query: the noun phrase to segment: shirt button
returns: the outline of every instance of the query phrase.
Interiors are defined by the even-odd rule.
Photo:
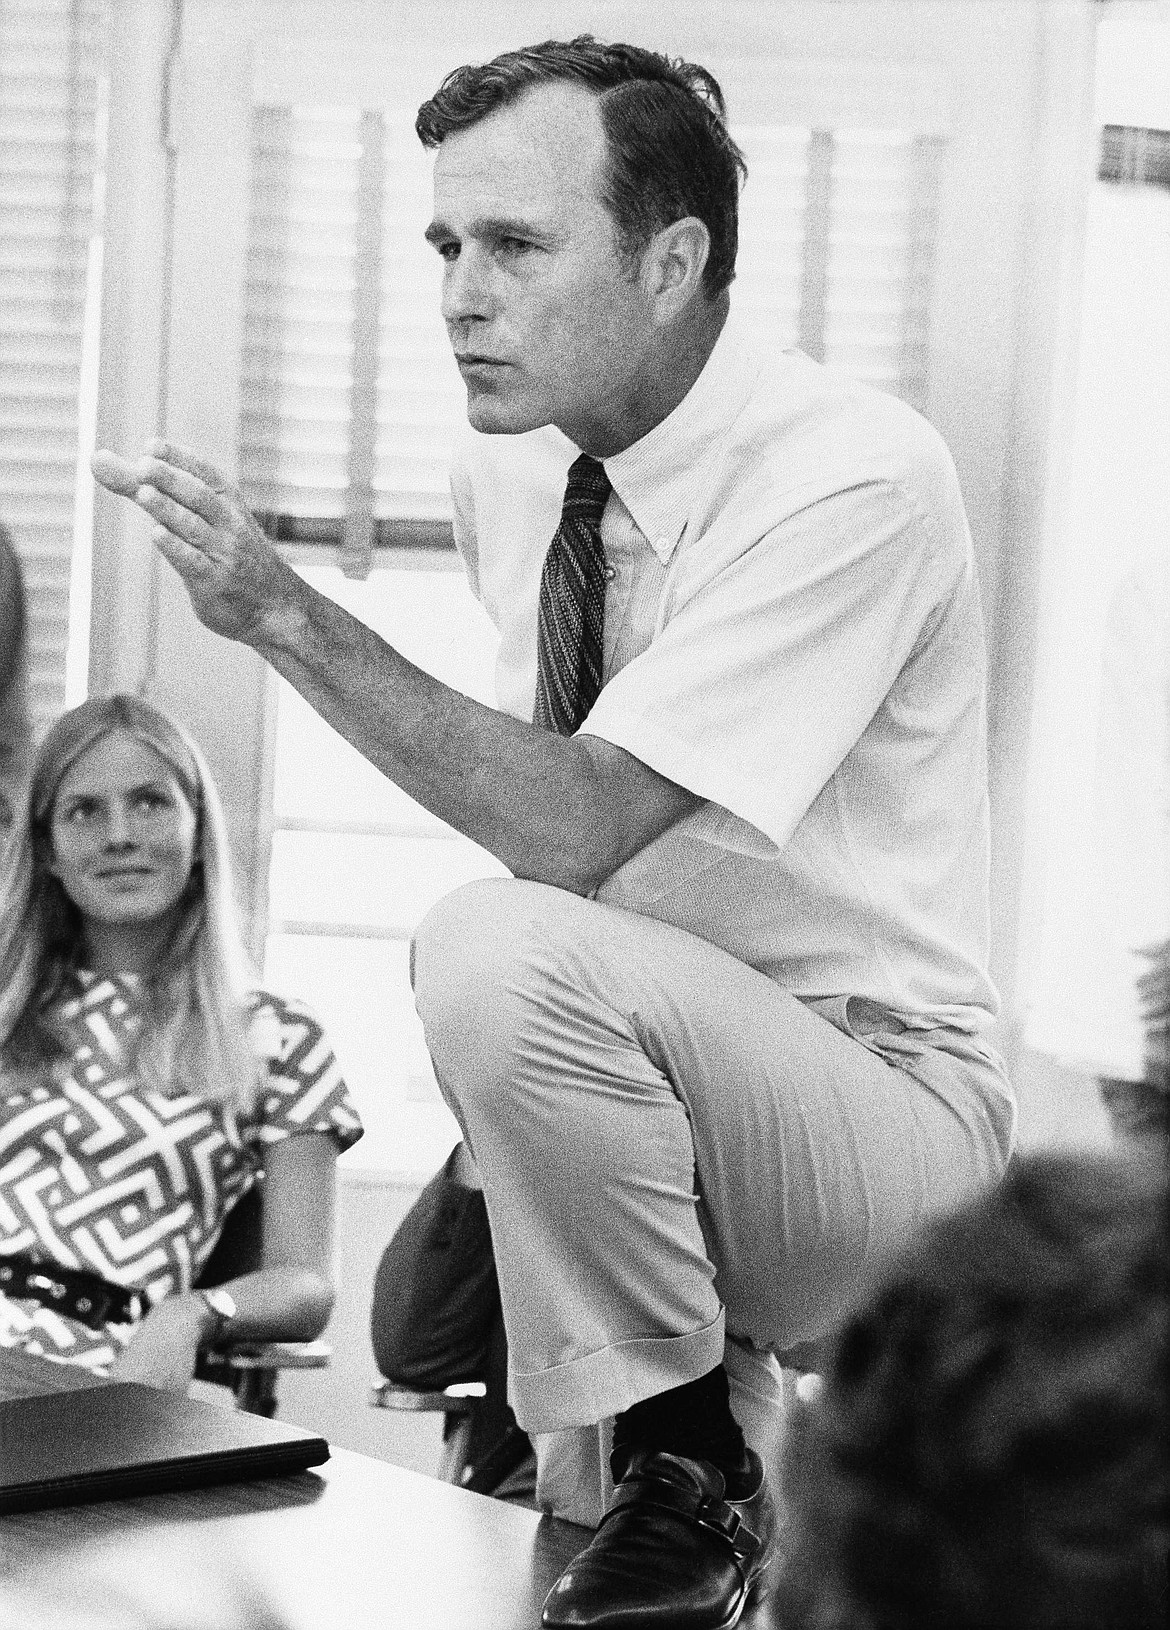
[[[617,570],[613,565],[607,564],[604,570],[604,575],[605,581],[610,582],[614,581],[617,575]]]

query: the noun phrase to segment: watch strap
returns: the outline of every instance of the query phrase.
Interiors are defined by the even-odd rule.
[[[218,1287],[199,1288],[197,1293],[214,1317],[215,1323],[206,1340],[206,1346],[213,1347],[219,1343],[228,1324],[236,1313],[235,1301],[230,1294]]]

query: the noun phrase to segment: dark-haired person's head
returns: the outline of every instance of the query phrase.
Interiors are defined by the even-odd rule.
[[[712,298],[728,287],[734,277],[737,248],[739,191],[747,170],[743,158],[727,129],[724,99],[717,80],[701,66],[623,43],[604,44],[585,34],[570,41],[551,41],[503,54],[484,64],[457,67],[419,111],[415,128],[425,147],[437,147],[453,132],[465,130],[539,86],[557,82],[580,86],[596,97],[606,144],[606,163],[601,179],[603,200],[613,216],[622,246],[632,266],[655,231],[689,215],[705,223],[711,244],[703,275],[705,289]]]
[[[31,743],[26,691],[26,600],[20,563],[7,528],[0,524],[0,847],[12,821],[24,782]]]
[[[454,70],[420,111],[415,125],[424,146],[436,148],[435,215],[427,235],[445,261],[443,312],[468,390],[469,417],[477,430],[510,434],[553,423],[585,450],[606,458],[655,424],[653,381],[661,379],[661,419],[673,406],[673,375],[719,331],[735,266],[739,192],[745,172],[742,156],[728,132],[721,89],[706,69],[639,48],[581,37],[565,42],[551,41]]]
[[[1154,1630],[1168,1622],[1168,1300],[1167,1175],[1161,1160],[1143,1157],[1050,1155],[1023,1160],[997,1192],[928,1227],[876,1294],[838,1333],[818,1400],[798,1415],[785,1467],[793,1522],[782,1599],[793,1630]]]

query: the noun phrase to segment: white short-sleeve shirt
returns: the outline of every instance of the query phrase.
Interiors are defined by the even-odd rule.
[[[953,464],[936,431],[897,398],[833,376],[798,352],[773,350],[732,314],[696,384],[675,410],[640,441],[604,464],[613,489],[600,527],[612,576],[606,591],[603,689],[581,729],[618,745],[706,802],[635,856],[597,890],[597,899],[667,920],[722,947],[806,1000],[863,995],[920,1029],[941,1024],[975,1033],[993,1018],[998,1002],[987,972],[989,852],[983,628],[972,548]],[[472,587],[501,633],[496,690],[503,710],[531,719],[535,689],[537,600],[543,559],[558,522],[567,470],[579,450],[554,428],[510,437],[463,433],[452,470],[456,538]]]

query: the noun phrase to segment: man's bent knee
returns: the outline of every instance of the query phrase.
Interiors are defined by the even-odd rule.
[[[422,920],[412,938],[410,963],[412,984],[419,1002],[427,1000],[427,988],[467,977],[477,977],[481,966],[508,962],[521,953],[530,923],[535,919],[547,920],[576,897],[547,885],[509,878],[496,877],[474,881],[456,888],[437,902]]]
[[[512,885],[513,879],[492,878],[474,881],[458,887],[439,900],[419,923],[412,938],[410,962],[411,980],[417,995],[421,985],[459,959],[462,950],[476,946],[491,935],[493,922],[499,915],[500,895]]]
[[[426,915],[416,930],[411,943],[410,969],[416,1004],[424,1025],[452,1008],[458,1013],[483,979],[490,977],[493,965],[500,962],[508,910],[508,891],[516,885],[510,879],[485,879],[463,885],[442,898]]]
[[[512,1044],[509,1015],[528,984],[530,929],[534,920],[546,921],[574,897],[544,885],[507,878],[492,878],[466,884],[441,899],[418,926],[411,948],[411,967],[416,1006],[441,1084],[455,1088],[468,1063],[475,1062],[475,1073],[481,1080],[493,1074],[493,1053],[501,1065]]]

